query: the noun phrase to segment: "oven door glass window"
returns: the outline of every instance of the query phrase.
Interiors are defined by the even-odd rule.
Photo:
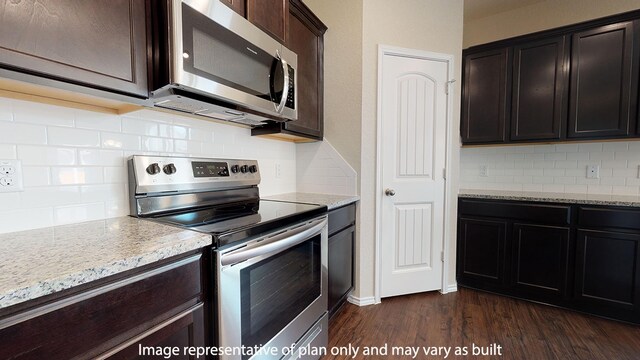
[[[241,299],[241,311],[242,345],[249,347],[260,346],[265,344],[271,339],[321,295],[321,236],[317,235],[307,241],[250,266],[240,271]]]

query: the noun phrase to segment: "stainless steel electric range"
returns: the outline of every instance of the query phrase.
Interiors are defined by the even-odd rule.
[[[241,160],[146,156],[134,156],[128,160],[130,204],[131,215],[212,235],[214,256],[215,300],[217,307],[218,346],[232,354],[219,357],[223,359],[317,359],[319,356],[300,356],[305,348],[326,346],[328,341],[327,320],[327,207],[323,206],[262,200],[259,196],[260,173],[257,160]]]

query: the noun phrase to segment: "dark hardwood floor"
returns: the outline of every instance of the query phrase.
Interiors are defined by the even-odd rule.
[[[322,359],[410,359],[411,356],[391,355],[392,346],[432,347],[437,346],[452,348],[447,359],[464,358],[537,359],[599,359],[640,360],[640,326],[631,325],[553,307],[463,288],[457,292],[444,295],[434,292],[383,299],[380,305],[361,307],[346,303],[330,322],[328,355]],[[331,347],[349,347],[360,347],[358,356],[331,355]],[[379,347],[388,344],[388,356],[363,356],[364,347]],[[472,356],[473,345],[484,347],[485,353],[497,354],[497,348],[491,344],[501,345],[501,356]],[[455,347],[468,347],[469,356],[454,356]],[[415,359],[444,359],[444,354],[426,356],[423,351]]]

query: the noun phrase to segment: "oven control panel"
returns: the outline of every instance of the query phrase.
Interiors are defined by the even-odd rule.
[[[258,162],[254,160],[222,159],[194,158],[152,156],[134,155],[129,160],[129,184],[136,187],[136,194],[172,191],[210,190],[251,185],[258,185],[260,181]]]
[[[206,177],[229,177],[229,165],[225,162],[208,162],[194,161],[191,163],[193,172],[193,176],[197,178]]]

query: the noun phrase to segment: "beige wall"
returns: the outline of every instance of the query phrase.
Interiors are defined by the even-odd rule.
[[[464,48],[471,46],[538,31],[576,23],[632,10],[640,9],[640,0],[548,0],[524,7],[467,22],[464,25]],[[470,2],[479,0],[466,0]]]
[[[324,37],[324,129],[325,137],[357,172],[360,167],[360,145],[362,78],[362,0],[305,0],[304,2],[325,24],[329,28]]]

